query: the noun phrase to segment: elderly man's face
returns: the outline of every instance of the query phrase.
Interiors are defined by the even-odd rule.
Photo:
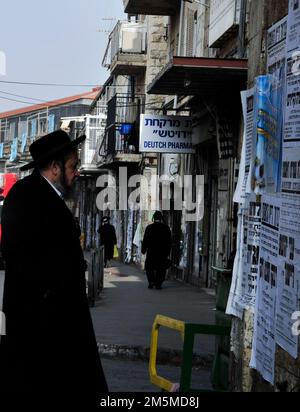
[[[79,165],[79,161],[78,154],[77,152],[73,152],[68,159],[65,164],[65,178],[63,184],[66,188],[67,189],[71,188],[75,180],[79,175],[78,169]]]

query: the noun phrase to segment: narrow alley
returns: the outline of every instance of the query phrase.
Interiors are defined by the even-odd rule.
[[[0,249],[0,277],[0,339],[0,392],[23,391],[34,396],[40,390],[57,397],[61,391],[92,395],[126,392],[300,392],[300,0],[89,0],[52,0],[48,2],[10,0],[1,4],[0,49]]]
[[[203,291],[173,280],[166,280],[163,290],[149,290],[145,273],[132,266],[118,263],[117,265],[105,270],[104,281],[104,288],[95,307],[91,309],[97,340],[109,384],[111,379],[111,390],[124,391],[128,388],[132,391],[145,390],[160,391],[156,387],[150,384],[148,368],[148,363],[152,324],[157,314],[192,323],[214,324],[215,298]],[[182,341],[179,333],[161,328],[159,337],[159,354],[164,365],[159,365],[158,370],[163,376],[177,383],[180,377],[179,359],[178,355],[182,350]],[[195,351],[203,362],[203,366],[193,373],[194,384],[201,388],[210,387],[208,367],[211,366],[214,350],[214,339],[201,336],[201,340],[197,337],[195,341]],[[117,374],[111,372],[115,369],[119,370]]]

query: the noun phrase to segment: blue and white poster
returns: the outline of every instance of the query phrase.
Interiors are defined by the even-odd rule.
[[[254,103],[255,110],[254,115],[254,138],[253,140],[254,144],[253,151],[254,155],[253,162],[252,187],[253,191],[258,195],[266,193],[275,193],[280,191],[281,162],[282,148],[282,132],[283,120],[282,111],[284,82],[276,76],[268,75],[263,76],[259,76],[256,80]]]

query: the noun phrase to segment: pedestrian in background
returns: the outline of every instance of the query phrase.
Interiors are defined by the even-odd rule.
[[[30,152],[34,161],[22,167],[22,170],[34,169],[33,173],[15,184],[4,202],[2,218],[2,250],[6,265],[3,306],[3,311],[6,316],[6,336],[2,337],[0,347],[0,392],[28,393],[32,399],[39,394],[44,396],[46,400],[61,399],[70,402],[74,396],[78,400],[85,398],[90,401],[102,392],[107,392],[107,386],[102,368],[85,290],[85,262],[80,244],[78,227],[64,200],[78,175],[78,161],[77,145],[84,141],[85,135],[72,142],[66,132],[56,131],[37,140],[30,147]]]
[[[146,259],[145,266],[148,282],[148,288],[152,290],[154,286],[157,289],[161,289],[166,276],[166,272],[170,264],[168,257],[171,251],[172,242],[170,229],[167,225],[163,223],[163,216],[160,211],[156,211],[153,216],[153,223],[147,226],[142,243],[142,253],[147,254]]]
[[[115,245],[117,245],[117,241],[116,234],[114,226],[110,224],[110,217],[106,216],[104,216],[101,221],[102,225],[99,227],[98,232],[100,235],[100,245],[104,246],[104,264],[106,268],[109,260],[113,259]]]

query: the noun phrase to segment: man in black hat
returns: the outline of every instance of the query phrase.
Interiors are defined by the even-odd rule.
[[[156,211],[153,216],[153,223],[147,226],[142,243],[142,253],[147,254],[145,263],[145,267],[148,281],[148,288],[152,290],[154,286],[157,289],[161,289],[165,278],[168,267],[170,265],[168,257],[170,253],[172,244],[171,233],[170,229],[167,225],[163,223],[163,216],[160,211]]]
[[[114,247],[117,243],[116,233],[115,230],[114,226],[110,224],[110,217],[108,216],[104,216],[101,221],[102,225],[99,227],[98,232],[100,235],[100,244],[104,246],[104,262],[106,268],[109,260],[110,261],[113,257],[114,253]]]
[[[0,348],[0,391],[45,395],[49,398],[65,396],[75,395],[78,400],[89,394],[88,400],[96,398],[97,394],[108,391],[100,360],[85,290],[85,264],[75,221],[63,198],[71,187],[78,174],[78,160],[77,145],[85,140],[85,135],[71,142],[67,133],[60,130],[47,135],[36,141],[29,147],[33,161],[22,168],[24,170],[34,169],[32,174],[16,183],[8,195],[4,203],[2,217],[2,250],[6,265],[3,305],[3,311],[6,317],[6,336],[2,337]]]

